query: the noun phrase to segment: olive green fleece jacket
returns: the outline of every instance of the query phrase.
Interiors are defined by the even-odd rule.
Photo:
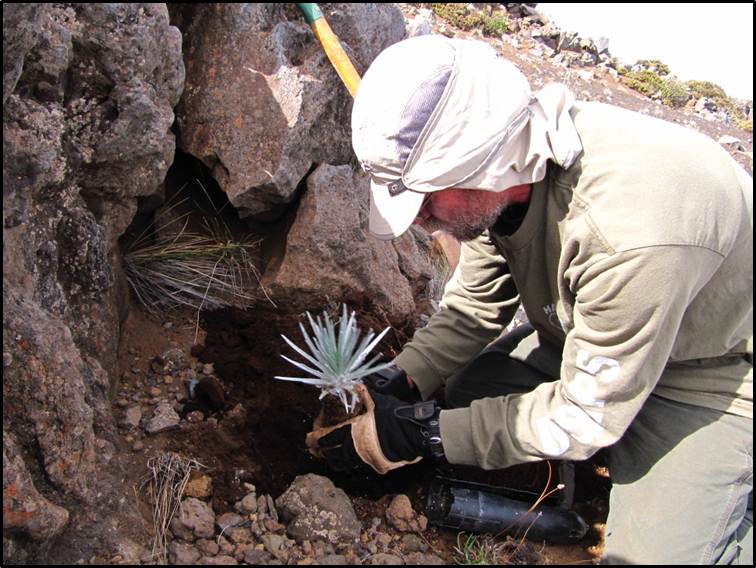
[[[490,469],[550,458],[580,460],[619,440],[650,394],[752,418],[752,179],[715,141],[679,126],[608,105],[581,102],[572,113],[584,152],[567,171],[551,164],[546,179],[534,185],[528,212],[514,235],[497,234],[496,224],[477,239],[463,244],[460,263],[445,291],[440,309],[394,361],[412,377],[425,399],[504,330],[520,301],[540,336],[562,347],[560,379],[542,384],[530,393],[474,401],[470,407],[442,411],[440,423],[444,450],[451,463],[476,465]]]

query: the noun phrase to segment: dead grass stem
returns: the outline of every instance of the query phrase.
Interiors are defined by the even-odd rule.
[[[152,557],[161,564],[167,564],[167,535],[171,522],[179,508],[187,484],[193,471],[197,471],[206,467],[194,459],[187,458],[172,452],[165,452],[156,457],[150,459],[147,464],[149,472],[145,476],[140,486],[140,492],[146,492],[147,501],[152,505],[155,535],[153,540]]]

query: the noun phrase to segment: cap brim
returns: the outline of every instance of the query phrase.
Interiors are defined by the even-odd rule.
[[[426,194],[409,190],[404,191],[392,197],[387,186],[379,184],[371,180],[370,185],[370,203],[369,230],[375,237],[381,240],[389,240],[400,236],[408,229],[420,211]]]

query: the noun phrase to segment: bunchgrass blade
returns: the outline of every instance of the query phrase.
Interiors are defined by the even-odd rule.
[[[178,199],[174,197],[166,203],[162,211],[134,240],[124,254],[124,265],[127,279],[137,298],[149,311],[158,312],[181,306],[189,306],[197,310],[225,307],[249,308],[256,302],[259,290],[270,300],[260,281],[260,273],[252,261],[254,250],[260,242],[248,237],[234,239],[230,229],[216,211],[201,219],[207,234],[189,231],[189,213],[178,214],[178,208],[192,200],[188,197]]]

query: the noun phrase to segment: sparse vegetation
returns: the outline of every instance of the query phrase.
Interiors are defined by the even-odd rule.
[[[688,90],[684,84],[672,78],[666,78],[660,93],[660,95],[662,102],[667,105],[676,108],[684,106],[690,98]]]
[[[431,8],[436,15],[446,21],[453,26],[465,31],[469,31],[475,29],[480,29],[484,35],[491,36],[500,36],[509,31],[509,21],[505,14],[501,13],[488,15],[463,3],[432,3]]]
[[[497,14],[489,17],[485,15],[483,25],[483,31],[484,35],[497,37],[501,36],[509,31],[509,22],[505,15]]]
[[[621,66],[617,66],[617,70],[627,86],[651,98],[657,99],[667,106],[678,108],[686,105],[691,99],[697,101],[704,98],[711,102],[715,110],[724,112],[737,126],[752,133],[752,116],[740,109],[737,102],[726,94],[723,88],[713,82],[692,80],[684,83],[679,81],[669,74],[669,67],[658,60],[640,60],[628,70]]]
[[[158,312],[184,305],[199,310],[226,307],[249,308],[256,298],[253,292],[261,288],[259,281],[260,275],[252,260],[254,250],[260,242],[252,237],[236,239],[218,214],[204,218],[202,233],[189,230],[189,214],[177,215],[174,211],[188,201],[186,197],[168,205],[142,233],[133,241],[124,254],[124,265],[127,279],[138,300],[151,312]]]
[[[194,459],[190,459],[171,452],[165,452],[156,457],[150,459],[147,464],[149,472],[144,478],[140,487],[140,492],[145,490],[147,499],[152,507],[155,532],[153,541],[152,558],[162,564],[167,564],[168,530],[173,519],[180,506],[183,495],[192,473],[206,467]]]
[[[485,565],[498,564],[503,548],[503,543],[496,543],[493,537],[489,535],[481,535],[467,534],[463,541],[464,533],[457,534],[457,545],[454,549],[455,555],[455,563],[459,565]]]
[[[672,77],[664,77],[660,75],[655,71],[648,69],[631,71],[623,75],[627,86],[651,98],[659,99],[662,103],[672,107],[680,107],[685,105],[690,98],[690,95],[685,85]]]
[[[671,71],[669,67],[665,64],[659,60],[638,60],[633,67],[639,70],[645,70],[650,71],[658,75],[663,76],[669,75]]]
[[[611,60],[610,67],[614,68],[620,76],[626,75],[629,71],[628,67],[624,64],[616,57],[612,57]]]
[[[734,123],[738,127],[752,133],[753,129],[753,122],[752,111],[753,105],[752,101],[748,101],[745,105],[728,96],[724,89],[715,83],[708,81],[698,81],[695,80],[686,82],[686,85],[694,99],[706,98],[713,104],[716,109],[725,113]]]
[[[736,102],[728,96],[722,87],[710,81],[698,81],[694,80],[687,82],[687,86],[690,90],[691,94],[695,99],[706,98],[710,100],[717,110],[723,111],[732,119],[739,122],[743,117],[739,115]]]
[[[465,31],[468,31],[480,25],[482,14],[467,9],[467,5],[463,3],[431,3],[431,9],[436,15],[455,27]]]
[[[713,99],[721,99],[728,98],[723,88],[713,82],[692,80],[687,82],[687,85],[690,90],[692,95],[696,98],[705,97]]]
[[[631,71],[625,74],[625,81],[627,86],[649,97],[655,97],[664,87],[665,82],[663,78],[655,72],[650,70],[639,70],[637,71]]]
[[[740,118],[738,121],[738,126],[749,133],[753,133],[753,102],[751,99],[747,104],[744,110],[745,118]]]

